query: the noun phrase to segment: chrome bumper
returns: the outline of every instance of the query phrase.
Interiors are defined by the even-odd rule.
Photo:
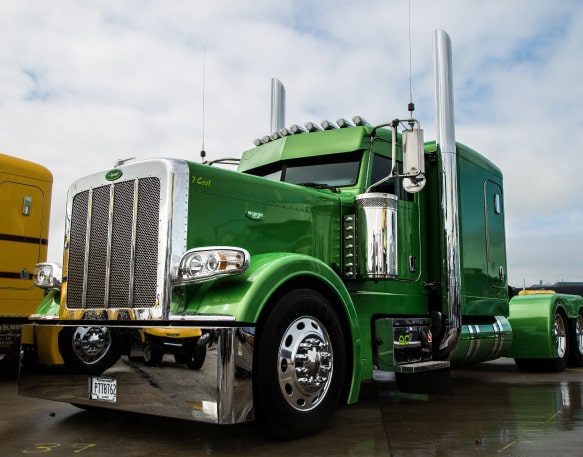
[[[58,334],[60,326],[79,326],[80,322],[74,324],[67,322],[27,324],[24,332],[31,336],[21,344],[21,365],[19,379],[19,395],[96,407],[220,424],[230,424],[253,420],[252,365],[255,328],[251,327],[214,325],[210,328],[208,322],[196,322],[180,323],[176,329],[201,328],[206,336],[199,341],[206,346],[206,359],[201,369],[192,369],[176,363],[171,355],[165,355],[160,365],[153,367],[146,366],[142,360],[130,359],[128,355],[122,355],[116,363],[97,376],[115,380],[117,387],[116,402],[90,399],[91,376],[74,371],[65,365],[47,364],[37,355],[49,351],[49,347],[37,348],[34,341],[42,341],[45,347],[47,339],[38,337],[42,333]],[[127,336],[140,331],[141,327],[119,322],[106,327]],[[155,327],[156,322],[148,322],[147,328]],[[97,326],[95,322],[83,323],[87,326]]]

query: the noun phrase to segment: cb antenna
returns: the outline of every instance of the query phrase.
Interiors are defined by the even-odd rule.
[[[202,163],[206,163],[205,156],[206,158],[205,143],[205,92],[206,62],[206,45],[203,45],[203,55],[202,78],[202,145],[200,153]]]
[[[409,50],[409,68],[410,72],[409,77],[410,94],[408,106],[408,110],[410,113],[410,118],[413,119],[413,112],[415,108],[413,101],[412,92],[412,55],[411,32],[411,0],[409,0],[408,5],[408,28]]]

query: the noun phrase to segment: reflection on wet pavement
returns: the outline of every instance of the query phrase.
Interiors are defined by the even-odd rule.
[[[16,396],[16,386],[12,383],[0,383],[0,409],[3,413],[0,417],[0,456],[13,456],[38,450],[37,444],[59,444],[45,454],[49,456],[71,456],[76,451],[83,456],[121,455],[125,457],[142,456],[195,456],[199,455],[276,456],[365,456],[390,455],[383,427],[374,384],[363,384],[362,399],[358,404],[340,409],[326,429],[320,433],[308,438],[284,443],[270,439],[266,433],[253,423],[230,425],[211,425],[181,420],[120,412],[94,411],[84,412],[70,405]]]
[[[379,385],[363,384],[362,399],[358,404],[340,409],[325,430],[309,438],[288,442],[272,441],[261,428],[252,423],[223,426],[119,412],[84,412],[70,405],[16,396],[16,387],[13,382],[0,384],[0,456],[14,456],[33,452],[53,456],[69,456],[78,454],[89,456],[110,455],[172,457],[205,455],[270,456],[466,456],[470,455],[523,456],[583,456],[583,369],[569,369],[561,374],[519,373],[511,360],[506,359],[451,372],[455,394],[446,396],[404,394],[397,392],[394,382]]]
[[[505,360],[487,363],[474,368],[452,372],[454,395],[438,396],[403,394],[396,391],[391,383],[378,386],[384,423],[392,456],[425,456],[508,455],[548,456],[583,455],[583,438],[581,431],[583,424],[583,370],[569,370],[561,374],[519,373],[511,360]]]

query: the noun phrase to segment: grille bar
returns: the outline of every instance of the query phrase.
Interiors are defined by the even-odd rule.
[[[129,307],[133,303],[134,287],[135,261],[136,242],[137,228],[137,224],[132,224],[131,241],[130,261],[129,282]],[[135,221],[137,220],[138,206],[139,194],[139,190],[138,179],[134,183],[133,219]]]
[[[107,261],[105,279],[104,303],[104,307],[109,307],[110,270],[111,272],[111,254],[112,240],[113,218],[115,191],[115,187],[113,184],[109,186],[109,203],[108,220],[107,243],[107,250],[106,257]]]
[[[67,307],[75,309],[118,308],[153,308],[157,303],[158,252],[160,196],[160,178],[148,177],[101,186],[81,192],[73,197],[69,250],[67,297]]]
[[[83,293],[81,301],[82,301],[82,307],[86,309],[87,282],[86,279],[88,275],[88,265],[90,242],[91,216],[92,212],[92,203],[93,189],[90,189],[88,193],[87,213],[85,243],[84,259],[83,274]]]

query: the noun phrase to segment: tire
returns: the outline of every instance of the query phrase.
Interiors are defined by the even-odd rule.
[[[204,364],[206,357],[206,348],[204,345],[200,345],[196,344],[193,352],[189,359],[186,363],[189,368],[197,370],[201,369]]]
[[[570,344],[570,333],[567,323],[567,319],[561,310],[556,310],[552,320],[552,325],[551,334],[553,338],[553,343],[558,353],[559,357],[548,359],[543,359],[535,358],[529,359],[519,358],[515,359],[515,363],[521,370],[526,371],[561,372],[566,368],[569,360]]]
[[[144,363],[146,366],[153,367],[159,365],[162,361],[163,355],[163,351],[157,345],[150,342],[146,341],[143,346],[143,353]]]
[[[570,320],[569,331],[570,356],[569,361],[569,365],[576,367],[583,367],[583,312],[580,312],[576,318]]]
[[[107,327],[65,327],[60,332],[58,338],[59,351],[67,367],[75,372],[93,375],[99,375],[112,366],[118,361],[121,355],[121,339],[118,333]]]
[[[292,439],[313,434],[322,428],[330,418],[340,401],[346,373],[345,344],[339,319],[327,299],[319,293],[310,289],[295,289],[280,298],[258,331],[258,340],[254,357],[253,382],[255,416],[276,437],[282,439]]]

